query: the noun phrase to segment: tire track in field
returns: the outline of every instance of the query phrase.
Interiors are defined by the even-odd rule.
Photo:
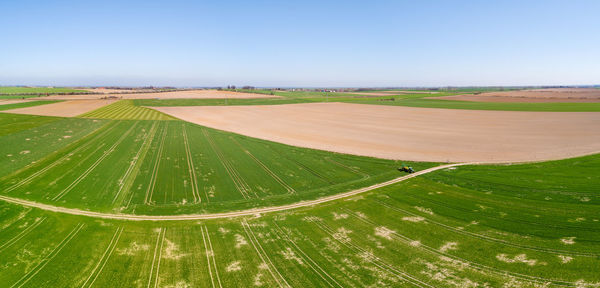
[[[212,139],[208,134],[204,128],[203,133],[205,137],[209,143],[213,151],[217,156],[230,177],[234,183],[237,189],[244,198],[247,199],[251,198],[248,191],[252,191],[247,183],[243,179],[239,174],[235,166],[231,164],[219,148],[215,144]],[[258,196],[255,191],[254,193],[257,198]]]
[[[300,253],[300,255],[312,270],[324,280],[329,286],[334,287],[338,287],[342,288],[345,287],[338,282],[328,273],[322,268],[308,255],[299,247],[296,243],[276,222],[272,222],[275,226],[275,230],[281,237],[294,246],[296,250]],[[336,284],[337,285],[333,285],[332,282]],[[325,278],[329,278],[329,280]]]
[[[363,253],[366,255],[370,255],[372,256],[364,259],[382,270],[395,276],[399,279],[407,282],[417,287],[424,287],[435,288],[435,287],[425,282],[406,272],[400,270],[396,268],[392,265],[386,262],[382,259],[372,254],[367,250],[355,244],[351,243],[351,241],[343,241],[337,237],[333,236],[336,232],[328,226],[320,221],[316,221],[310,220],[309,222],[314,224],[320,229],[327,234],[332,238],[352,251],[356,253]]]
[[[74,188],[78,184],[90,174],[98,165],[112,153],[115,149],[130,133],[137,125],[139,123],[137,122],[133,125],[106,151],[83,173],[74,181],[53,198],[51,199],[54,201],[58,201]]]
[[[24,229],[12,238],[0,246],[0,253],[4,251],[6,249],[11,246],[19,240],[26,236],[28,234],[48,218],[46,217],[42,217],[41,219],[36,221],[35,223]]]
[[[516,248],[525,249],[539,252],[543,252],[552,254],[563,255],[565,254],[573,256],[594,257],[600,257],[600,254],[574,251],[562,250],[547,248],[536,246],[519,244],[515,243],[505,240],[492,237],[485,235],[467,231],[456,228],[442,223],[412,212],[388,204],[376,199],[370,199],[392,210],[393,210],[413,216],[420,217],[424,218],[426,222],[434,224],[439,226],[446,230],[469,236],[483,240],[500,244]]]
[[[296,194],[296,192],[294,188],[293,188],[284,181],[272,171],[261,161],[256,157],[248,150],[240,144],[239,143],[235,138],[231,137],[229,137],[232,141],[233,142],[238,146],[248,155],[268,174],[277,182],[283,187],[286,189],[289,194]]]
[[[465,165],[472,165],[478,163],[457,163],[437,166],[423,170],[387,181],[369,186],[349,191],[312,200],[304,201],[283,205],[249,209],[229,212],[180,215],[142,215],[115,213],[108,213],[89,211],[72,208],[61,207],[17,198],[0,195],[0,200],[7,202],[24,206],[37,208],[48,211],[74,215],[79,215],[97,218],[123,220],[148,221],[174,221],[197,220],[228,218],[246,216],[252,216],[258,214],[276,212],[313,206],[324,203],[354,196],[387,186],[391,185],[425,174],[433,172],[438,170]]]
[[[154,254],[152,264],[148,281],[147,288],[150,288],[154,279],[154,287],[158,287],[160,262],[162,257],[162,253],[165,235],[166,233],[166,228],[160,228],[157,238],[155,246]],[[158,259],[157,257],[158,254]],[[156,270],[155,268],[156,265]]]
[[[208,269],[211,280],[212,287],[215,288],[217,287],[214,279],[216,276],[218,287],[222,288],[222,285],[219,274],[215,258],[215,254],[207,227],[204,225],[201,227],[202,237],[205,249],[206,256]],[[212,271],[214,268],[214,277]],[[211,260],[212,258],[212,266],[211,264]]]
[[[440,251],[432,247],[422,244],[416,247],[438,256],[443,256],[466,264],[475,270],[484,271],[503,277],[509,275],[518,279],[543,285],[548,282],[559,286],[576,286],[576,282],[571,282],[534,276],[500,269],[495,268],[475,262],[470,261],[466,259]],[[416,240],[390,230],[393,238],[408,244]],[[359,216],[347,209],[344,209],[351,215],[361,221],[375,227],[380,225],[372,221]]]
[[[191,152],[190,150],[188,136],[186,130],[186,125],[182,123],[183,137],[186,154],[186,158],[188,166],[188,170],[191,182],[192,192],[194,199],[194,203],[202,203],[198,189],[196,173]]]
[[[361,176],[363,177],[359,180],[365,180],[370,178],[371,177],[370,175],[366,173],[349,166],[341,163],[332,159],[329,157],[325,157],[324,159],[329,162],[334,164],[340,167],[347,169],[356,174]]]
[[[85,225],[80,222],[53,250],[36,265],[33,269],[28,272],[21,278],[10,287],[12,288],[19,288],[23,286],[42,270],[52,259],[58,255],[63,248],[78,234]]]
[[[146,191],[144,202],[147,205],[151,204],[156,181],[158,176],[159,167],[161,160],[165,141],[168,129],[169,122],[166,122],[165,126],[163,130],[161,141],[159,145],[155,162],[153,169],[152,174],[149,185]]]
[[[285,279],[277,269],[277,267],[273,264],[271,260],[256,237],[250,226],[244,218],[241,223],[242,226],[254,249],[263,263],[267,266],[268,270],[274,279],[280,287],[287,287],[292,288]]]
[[[93,136],[92,139],[85,139],[89,134],[83,138],[76,142],[70,144],[70,146],[76,144],[80,141],[87,141],[80,146],[41,169],[37,171],[16,183],[5,190],[6,193],[10,192],[24,185],[31,183],[32,181],[63,162],[80,151],[92,145],[95,140],[99,139],[105,135],[109,132],[113,130],[116,125],[113,125],[97,135]],[[32,168],[32,166],[24,168],[12,174],[16,175]],[[97,130],[93,131],[91,134],[105,127],[109,126],[110,122],[101,127]],[[40,163],[44,159],[36,161],[36,163]],[[51,158],[52,155],[46,156]]]
[[[119,226],[116,230],[108,246],[104,252],[102,256],[96,265],[93,269],[91,273],[81,287],[92,287],[94,283],[98,277],[102,272],[106,264],[110,258],[117,245],[124,228]]]
[[[127,191],[133,183],[137,174],[137,170],[136,170],[138,162],[141,164],[140,158],[143,160],[153,140],[154,136],[156,132],[156,127],[157,123],[154,122],[149,131],[140,147],[130,164],[127,170],[121,179],[119,179],[119,188],[112,201],[113,206],[125,187]],[[132,174],[130,173],[135,172]]]

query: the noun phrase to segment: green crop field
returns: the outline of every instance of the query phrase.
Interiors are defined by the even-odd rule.
[[[22,108],[48,104],[60,102],[62,101],[50,100],[43,100],[41,101],[29,101],[20,103],[6,104],[0,105],[0,111],[4,111],[12,109]]]
[[[175,119],[143,107],[149,103],[177,103],[181,100],[123,100],[76,118],[48,117],[0,113],[0,287],[575,287],[600,287],[600,154],[557,161],[512,165],[466,165],[442,169],[379,188],[362,189],[363,193],[317,203],[321,199],[408,175],[396,169],[402,162],[300,148],[207,128]],[[419,171],[440,165],[436,163],[405,162]],[[255,211],[278,207],[284,207],[269,213]]]
[[[89,118],[108,119],[131,120],[174,120],[175,118],[152,109],[133,105],[133,100],[120,100],[114,103],[92,111],[80,115],[79,117]]]
[[[36,97],[40,95],[65,94],[90,93],[89,91],[68,88],[58,87],[26,87],[4,86],[0,86],[0,99],[23,98]]]

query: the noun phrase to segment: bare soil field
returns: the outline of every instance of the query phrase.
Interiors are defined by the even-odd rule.
[[[588,88],[555,88],[551,89],[538,89],[514,91],[491,92],[474,95],[460,95],[436,97],[431,97],[430,99],[458,100],[463,101],[490,102],[512,102],[535,103],[568,102],[600,102],[600,89]]]
[[[113,103],[116,100],[71,100],[67,101],[30,107],[7,110],[2,112],[8,113],[48,116],[72,117],[94,110]]]
[[[104,94],[80,95],[56,95],[38,98],[38,99],[57,100],[91,99],[104,99],[108,97],[115,97],[115,99],[225,99],[223,98],[238,99],[265,98],[279,98],[280,96],[260,94],[213,90],[189,90],[185,91],[164,92],[152,93],[142,93],[120,94],[112,94],[108,93]]]
[[[121,89],[101,88],[90,88],[88,89],[81,89],[83,90],[90,91],[90,92],[107,94],[114,93],[118,93],[137,92],[150,92],[153,90],[149,89],[137,89],[133,90],[129,89]]]
[[[0,100],[0,105],[15,104],[27,102],[30,100],[18,99],[14,100],[10,99],[12,100]]]
[[[600,135],[599,131],[600,113],[590,112],[535,112],[487,111],[420,108],[340,103],[311,103],[267,106],[206,106],[184,107],[158,107],[154,109],[192,123],[291,145],[373,157],[419,161],[449,162],[514,162],[558,159],[600,152]]]

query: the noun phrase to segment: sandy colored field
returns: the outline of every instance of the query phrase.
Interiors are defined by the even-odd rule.
[[[214,90],[189,90],[185,91],[164,92],[154,93],[144,93],[122,94],[109,94],[75,95],[56,95],[38,98],[40,99],[59,100],[90,99],[100,99],[113,96],[117,99],[225,99],[223,98],[238,99],[265,98],[280,97],[280,96],[250,93],[235,92]]]
[[[457,100],[466,101],[489,102],[528,102],[533,103],[556,102],[600,102],[600,89],[588,88],[554,88],[552,89],[538,89],[515,91],[507,91],[483,93],[478,95],[460,95],[437,97],[432,97],[431,99]]]
[[[15,104],[27,102],[30,100],[16,99],[14,100],[12,99],[8,100],[0,100],[0,105]]]
[[[445,161],[460,162],[483,161],[487,162],[532,161],[563,158],[600,152],[600,113],[590,112],[533,112],[485,111],[423,108],[337,103],[311,103],[267,106],[206,106],[184,107],[158,107],[154,109],[187,121],[210,127],[229,131],[253,137],[299,146],[345,153],[392,159],[444,162]]]
[[[8,113],[37,115],[46,116],[72,117],[94,110],[115,102],[115,100],[71,100],[67,101],[30,107],[7,110],[2,112]]]
[[[90,92],[107,94],[114,93],[118,93],[137,92],[151,92],[151,89],[137,89],[133,90],[129,89],[119,89],[101,88],[90,88],[86,89],[80,89],[83,90],[90,91]]]

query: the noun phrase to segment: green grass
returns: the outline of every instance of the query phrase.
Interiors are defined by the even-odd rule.
[[[600,154],[564,160],[514,165],[472,165],[437,171],[359,195],[310,207],[248,217],[195,221],[117,221],[54,213],[0,202],[0,287],[214,287],[324,287],[596,287],[600,280]],[[226,211],[296,202],[366,186],[404,175],[396,170],[398,162],[294,147],[211,129],[179,121],[108,120],[0,114],[0,194],[48,204],[89,210],[142,214],[172,214]],[[419,171],[436,163],[409,163]]]
[[[60,87],[54,87],[50,88],[46,87],[27,87],[5,86],[0,86],[0,99],[22,98],[23,97],[27,98],[31,97],[35,97],[41,95],[64,94],[89,93],[89,91]]]
[[[175,120],[175,118],[152,109],[136,106],[133,103],[134,100],[119,100],[117,102],[83,114],[77,117],[89,118],[106,119],[131,120]]]
[[[403,175],[396,170],[397,165],[395,161],[354,156],[294,147],[207,128],[181,121],[114,121],[107,121],[61,149],[57,149],[23,168],[0,178],[0,188],[5,194],[57,205],[103,211],[119,211],[142,214],[173,214],[227,211],[288,203],[325,196],[381,182]],[[31,132],[22,130],[18,136],[6,135],[6,142],[20,149],[31,142],[23,135]],[[10,152],[10,161],[17,163],[30,163],[31,159],[29,153],[22,154],[17,150]],[[434,163],[413,163],[416,169],[431,167]],[[55,125],[72,123],[64,121]]]
[[[46,100],[42,100],[44,101],[30,101],[21,103],[17,103],[0,105],[0,111],[4,111],[13,109],[30,107],[35,106],[43,105],[60,102],[62,101]]]
[[[212,283],[226,287],[280,286],[303,287],[414,287],[587,287],[592,287],[600,281],[600,229],[597,199],[583,203],[554,198],[558,185],[568,193],[579,191],[597,191],[599,155],[581,158],[533,164],[515,165],[462,166],[455,169],[439,171],[367,193],[361,196],[311,207],[253,217],[200,221],[160,222],[115,221],[57,214],[0,203],[0,282],[9,285],[72,287],[120,287],[143,286],[212,287]],[[551,174],[549,183],[534,187],[537,192],[553,198],[539,201],[536,197],[523,198],[518,196],[529,189],[536,178],[547,177],[547,172]],[[560,174],[560,167],[569,167],[571,172]],[[490,187],[479,182],[499,184]],[[513,192],[505,187],[510,182]],[[568,178],[578,177],[574,183]]]

